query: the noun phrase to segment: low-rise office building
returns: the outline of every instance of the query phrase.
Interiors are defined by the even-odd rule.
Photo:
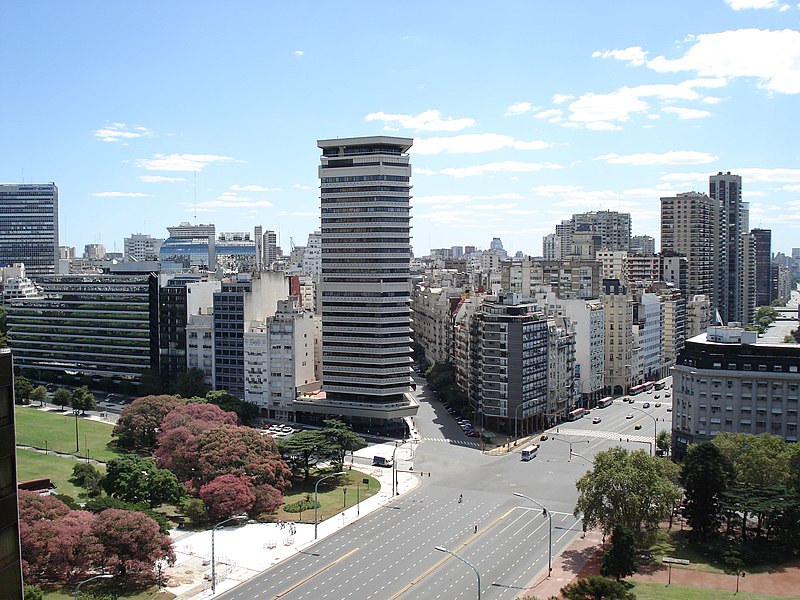
[[[798,390],[800,383],[800,346],[793,344],[757,344],[757,334],[737,327],[709,327],[708,332],[688,340],[673,370],[673,397],[672,430],[673,455],[678,461],[682,458],[689,444],[703,442],[722,432],[759,434],[766,433],[780,436],[787,441],[797,442],[798,408]]]

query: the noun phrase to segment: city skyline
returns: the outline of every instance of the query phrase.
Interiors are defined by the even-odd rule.
[[[305,245],[309,233],[320,229],[317,139],[377,135],[412,137],[412,243],[417,257],[437,248],[468,244],[486,249],[494,236],[502,239],[506,251],[540,256],[543,237],[574,213],[609,210],[632,213],[632,235],[653,235],[658,251],[660,198],[691,191],[708,193],[709,176],[723,170],[742,176],[743,201],[750,203],[750,227],[772,229],[772,251],[791,252],[800,222],[800,169],[796,169],[794,102],[800,91],[800,5],[766,0],[722,0],[706,3],[663,3],[660,8],[632,3],[602,4],[583,7],[508,2],[488,13],[483,5],[466,2],[456,14],[444,6],[391,6],[294,4],[290,6],[190,4],[127,8],[103,4],[17,3],[7,7],[8,49],[2,58],[8,79],[23,83],[4,97],[0,183],[57,183],[61,245],[104,244],[108,251],[123,252],[123,238],[139,232],[166,238],[166,227],[183,222],[214,223],[218,232],[251,231],[256,224],[280,233],[280,246]]]

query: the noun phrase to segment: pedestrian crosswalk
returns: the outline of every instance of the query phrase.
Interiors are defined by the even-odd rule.
[[[451,444],[477,448],[480,447],[480,443],[476,441],[472,440],[460,440],[450,439],[442,437],[421,437],[418,441],[445,442]]]
[[[566,428],[555,431],[550,430],[550,434],[558,437],[567,436],[601,438],[610,440],[648,443],[653,442],[653,438],[648,436],[640,435],[623,434],[618,432],[593,430],[577,429]]]

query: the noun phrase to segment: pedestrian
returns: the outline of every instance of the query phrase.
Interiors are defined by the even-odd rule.
[[[474,527],[474,533],[477,534],[478,528],[477,524],[475,524]]]
[[[462,503],[463,499],[463,494],[460,494],[459,497],[458,503]]]

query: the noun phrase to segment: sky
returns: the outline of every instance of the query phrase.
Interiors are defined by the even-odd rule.
[[[708,192],[708,176],[724,170],[743,176],[743,198],[750,203],[750,227],[771,228],[773,253],[800,245],[800,3],[777,0],[566,1],[432,2],[189,1],[143,2],[5,0],[0,11],[3,32],[0,59],[5,92],[0,97],[0,183],[56,183],[59,189],[60,240],[82,252],[85,243],[103,243],[108,251],[123,251],[123,239],[136,232],[167,238],[167,227],[184,221],[216,225],[217,232],[252,231],[256,224],[279,232],[282,248],[306,244],[308,234],[319,229],[318,139],[378,135],[413,137],[413,253],[423,257],[432,248],[470,245],[485,249],[498,236],[510,254],[542,255],[542,237],[574,213],[597,210],[631,212],[633,234],[659,237],[659,198],[687,191]]]

